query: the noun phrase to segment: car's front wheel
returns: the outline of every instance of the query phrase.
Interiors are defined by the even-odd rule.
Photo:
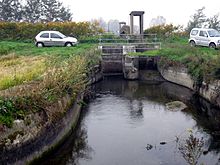
[[[195,47],[196,45],[195,41],[190,41],[190,45],[191,47]]]
[[[72,47],[73,46],[72,43],[68,42],[64,45],[67,47]]]
[[[215,43],[210,43],[209,46],[209,48],[214,49],[216,49],[216,47]]]
[[[40,47],[44,47],[44,44],[40,42],[39,42],[35,44],[37,45],[35,46]]]

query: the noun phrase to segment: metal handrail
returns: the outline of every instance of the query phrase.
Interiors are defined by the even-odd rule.
[[[145,50],[154,49],[160,49],[161,47],[161,42],[158,42],[157,35],[155,34],[141,34],[137,35],[127,34],[123,34],[119,36],[111,34],[101,34],[99,40],[99,46],[130,46],[145,45],[152,46],[152,48],[137,48],[135,49],[140,49],[142,50],[147,49]],[[105,36],[108,36],[112,38],[105,38]],[[115,49],[113,48],[108,48],[111,49]],[[114,48],[117,49],[119,48]]]

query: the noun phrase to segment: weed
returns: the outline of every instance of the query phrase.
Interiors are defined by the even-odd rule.
[[[186,161],[189,165],[195,165],[197,164],[199,159],[203,152],[204,142],[203,138],[199,138],[195,137],[195,135],[191,132],[188,138],[183,141],[182,143],[179,143],[179,147],[178,148],[181,154]]]
[[[10,99],[0,99],[0,123],[7,125],[9,127],[13,126],[12,125],[12,123],[15,118],[19,118],[19,117],[23,116],[23,112],[20,110],[16,109],[14,104],[12,100]]]

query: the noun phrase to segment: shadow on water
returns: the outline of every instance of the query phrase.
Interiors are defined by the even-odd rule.
[[[168,129],[176,127],[163,125],[166,121],[161,121],[161,125],[157,125],[151,117],[146,115],[151,115],[155,113],[156,109],[160,109],[156,113],[158,113],[158,118],[162,115],[173,115],[173,113],[164,111],[164,105],[171,101],[179,100],[185,103],[188,107],[185,111],[177,112],[178,115],[185,115],[187,121],[192,124],[179,123],[177,118],[177,127],[184,128],[191,125],[201,136],[205,136],[205,147],[207,151],[201,158],[200,163],[209,164],[220,164],[219,157],[220,159],[220,110],[210,104],[205,100],[199,97],[188,89],[177,85],[166,82],[161,83],[153,82],[128,81],[118,78],[105,78],[103,81],[92,86],[90,100],[87,107],[83,109],[80,121],[75,132],[66,140],[64,144],[48,157],[41,160],[38,164],[46,165],[50,164],[57,165],[69,165],[100,164],[105,163],[106,165],[115,164],[163,164],[186,164],[175,149],[175,142],[168,142],[164,148],[153,143],[158,143],[157,139],[164,138],[163,131],[160,135],[157,131],[165,129],[171,134],[170,137],[174,136],[178,129],[172,131]],[[111,113],[112,109],[107,109],[115,103],[119,109],[126,109],[126,111],[121,110],[113,111],[118,115],[122,115],[127,116],[126,120],[135,126],[125,125],[124,120]],[[148,140],[152,150],[148,151],[141,148],[145,148],[147,144]],[[168,153],[176,153],[171,155],[176,158],[170,158]],[[134,141],[126,138],[135,136]],[[123,128],[117,128],[117,126],[123,125]],[[169,122],[170,118],[163,117]],[[114,131],[116,131],[116,140],[114,136]],[[156,131],[158,137],[153,136]],[[123,140],[118,143],[117,138]],[[125,103],[125,107],[120,105]],[[109,122],[110,117],[114,117]],[[153,137],[148,139],[149,135]],[[138,136],[146,136],[145,138]],[[143,127],[143,130],[138,130]],[[134,146],[137,146],[136,151]],[[149,104],[151,106],[145,106]],[[107,113],[106,117],[104,113]],[[104,127],[102,124],[106,124]],[[145,129],[150,128],[150,130]],[[122,151],[125,153],[120,153]]]

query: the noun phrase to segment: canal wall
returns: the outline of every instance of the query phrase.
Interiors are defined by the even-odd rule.
[[[204,79],[200,85],[198,85],[198,84],[188,72],[188,70],[187,68],[182,66],[180,67],[164,67],[162,64],[158,65],[158,70],[164,79],[171,82],[187,87],[198,93],[201,96],[212,103],[213,104],[219,107],[220,107],[220,80],[213,80],[209,82],[205,82]]]
[[[81,111],[82,104],[86,88],[84,91],[78,94],[78,95],[74,101],[70,94],[67,94],[51,106],[46,108],[53,111],[60,112],[58,116],[54,116],[53,121],[47,120],[46,115],[42,114],[32,114],[39,116],[34,118],[43,124],[41,125],[31,125],[30,128],[24,125],[24,121],[20,120],[18,124],[14,124],[13,128],[11,128],[6,131],[5,142],[4,146],[0,146],[0,164],[14,165],[32,164],[37,164],[38,159],[47,154],[51,152],[55,148],[61,145],[65,140],[74,130],[78,122]],[[87,76],[89,77],[88,86],[102,79],[102,74],[99,66],[98,65],[91,69]],[[9,139],[13,136],[13,140]]]

